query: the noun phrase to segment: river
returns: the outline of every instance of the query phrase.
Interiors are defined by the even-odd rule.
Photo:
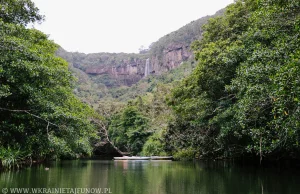
[[[77,160],[73,161],[58,161],[26,168],[19,170],[13,170],[0,173],[0,193],[10,193],[20,191],[20,193],[48,193],[52,192],[65,193],[102,193],[125,194],[295,194],[300,193],[300,174],[296,171],[285,171],[277,169],[262,169],[254,167],[244,166],[240,166],[227,162],[199,162],[201,161],[189,162],[159,161],[123,161],[101,160]]]

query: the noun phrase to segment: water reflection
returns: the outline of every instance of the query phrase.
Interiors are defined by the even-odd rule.
[[[224,162],[183,162],[161,161],[114,161],[108,160],[104,161],[98,160],[78,160],[76,161],[66,161],[54,162],[46,165],[42,165],[17,171],[9,171],[0,173],[0,188],[30,187],[37,188],[110,188],[111,192],[117,194],[182,194],[212,194],[216,193],[229,194],[256,194],[260,193],[267,194],[289,194],[300,193],[300,177],[298,172],[294,171],[261,170],[254,167],[238,167],[232,163]],[[44,169],[49,166],[49,170]]]

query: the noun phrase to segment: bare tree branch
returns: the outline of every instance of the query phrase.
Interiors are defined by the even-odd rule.
[[[106,128],[105,124],[102,123],[104,122],[100,122],[97,120],[93,119],[94,122],[100,126],[102,130],[99,131],[103,134],[104,134],[106,139],[113,147],[120,155],[124,156],[124,153],[115,146],[113,142],[110,141],[107,129]]]
[[[44,121],[45,122],[47,122],[47,134],[49,137],[49,130],[48,132],[49,126],[50,124],[59,128],[59,126],[41,117],[36,115],[29,112],[31,110],[18,110],[3,108],[0,107],[0,111],[1,110],[12,112],[22,112],[30,115],[34,117]]]

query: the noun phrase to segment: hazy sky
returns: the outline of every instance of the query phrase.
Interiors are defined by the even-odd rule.
[[[235,0],[140,0],[33,0],[41,13],[46,16],[46,21],[41,24],[34,24],[36,28],[51,36],[50,38],[67,50],[87,53],[104,52],[137,52],[142,45],[147,46],[156,41],[161,37],[171,32],[176,30],[192,21],[204,16],[213,14],[220,9],[233,2]]]

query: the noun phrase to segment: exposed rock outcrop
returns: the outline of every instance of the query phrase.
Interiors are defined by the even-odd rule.
[[[163,51],[163,55],[161,57],[156,55],[152,56],[150,61],[152,69],[153,69],[153,73],[158,74],[168,71],[175,68],[179,66],[182,62],[192,58],[192,53],[187,45],[176,43],[178,44],[171,44],[166,47]]]
[[[162,57],[155,55],[151,56],[151,54],[148,59],[137,59],[139,58],[132,59],[133,62],[128,61],[124,61],[117,65],[112,65],[98,64],[91,66],[86,65],[85,73],[92,75],[102,75],[107,74],[113,79],[118,79],[122,83],[126,85],[130,85],[135,83],[144,77],[153,74],[160,74],[164,72],[168,71],[177,67],[184,61],[188,60],[192,57],[192,53],[187,45],[176,43],[178,44],[170,44],[164,49],[162,53]],[[109,61],[109,58],[105,59]]]
[[[148,54],[123,54],[125,53],[117,54],[102,53],[94,54],[72,53],[67,52],[62,49],[58,50],[58,55],[66,59],[72,66],[81,70],[87,74],[91,76],[106,76],[105,80],[115,80],[113,81],[108,81],[104,83],[106,86],[111,87],[123,85],[129,86],[137,82],[144,77],[146,77],[152,74],[160,74],[164,72],[168,71],[177,67],[184,61],[188,60],[192,57],[192,53],[190,50],[188,45],[180,43],[170,44],[167,46],[158,54],[146,53]]]

